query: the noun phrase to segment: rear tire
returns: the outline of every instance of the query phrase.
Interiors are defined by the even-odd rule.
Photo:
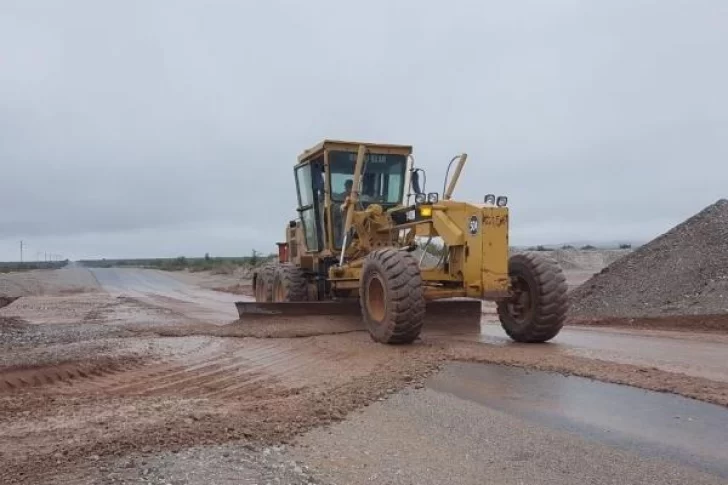
[[[254,288],[255,302],[271,302],[273,293],[273,278],[277,264],[273,263],[265,263],[256,272]]]
[[[273,301],[279,302],[308,301],[308,283],[303,270],[290,263],[283,263],[277,267],[273,278],[272,293]]]
[[[409,253],[390,248],[372,251],[366,258],[363,265],[360,283],[360,304],[364,322],[371,337],[376,342],[390,344],[402,344],[411,343],[419,337],[424,321],[426,305],[418,261]]]
[[[537,253],[514,254],[509,261],[509,274],[514,292],[514,298],[498,302],[497,309],[502,326],[509,337],[518,342],[531,343],[545,342],[555,337],[562,329],[568,310],[567,286],[564,274],[557,262],[553,259]]]

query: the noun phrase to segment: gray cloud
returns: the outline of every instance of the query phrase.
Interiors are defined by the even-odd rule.
[[[723,1],[621,1],[593,3],[570,1],[516,3],[376,1],[356,6],[327,1],[211,2],[7,2],[0,6],[0,158],[3,168],[0,186],[0,259],[16,258],[19,238],[34,247],[75,257],[247,253],[253,248],[273,251],[294,211],[292,166],[299,151],[326,137],[413,143],[419,165],[427,169],[429,188],[440,190],[448,159],[465,150],[470,159],[455,195],[479,202],[485,192],[508,193],[512,204],[513,243],[558,242],[573,239],[649,239],[727,193],[728,68],[722,60],[728,47],[728,7]]]

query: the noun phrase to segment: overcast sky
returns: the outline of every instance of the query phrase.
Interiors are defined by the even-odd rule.
[[[65,1],[2,0],[0,12],[0,259],[17,260],[20,239],[26,241],[26,258],[47,251],[73,258],[249,254],[252,249],[273,252],[288,220],[295,216],[292,167],[299,152],[326,137],[414,144],[417,164],[427,170],[428,190],[439,190],[450,157],[465,150],[470,155],[455,197],[480,202],[486,192],[509,195],[513,244],[555,243],[573,240],[650,239],[728,193],[728,1],[567,0],[502,2],[484,0],[336,2],[332,0],[290,1]]]

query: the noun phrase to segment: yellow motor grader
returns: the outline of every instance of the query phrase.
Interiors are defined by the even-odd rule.
[[[468,155],[464,154],[451,158],[447,173],[455,166],[449,181],[445,180],[442,193],[425,191],[423,169],[415,168],[412,146],[325,140],[300,155],[294,167],[298,217],[287,224],[284,242],[279,242],[278,261],[258,267],[253,276],[254,302],[236,302],[241,322],[262,317],[301,321],[315,315],[344,316],[357,319],[376,342],[394,344],[414,342],[425,328],[463,331],[463,325],[479,334],[483,300],[495,301],[500,322],[508,335],[517,342],[544,342],[556,336],[562,327],[568,310],[566,279],[555,260],[536,252],[509,255],[509,212],[506,197],[486,193],[482,204],[452,200],[452,195]]]

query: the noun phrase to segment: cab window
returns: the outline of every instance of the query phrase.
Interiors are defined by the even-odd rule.
[[[366,154],[363,171],[359,189],[361,203],[377,203],[387,205],[394,205],[401,202],[404,188],[404,173],[406,169],[406,159],[405,155],[381,154]],[[349,180],[353,181],[353,176],[357,154],[353,152],[334,151],[329,154],[331,171],[330,178],[331,183],[332,199],[337,202],[343,201],[346,196],[345,184]]]

